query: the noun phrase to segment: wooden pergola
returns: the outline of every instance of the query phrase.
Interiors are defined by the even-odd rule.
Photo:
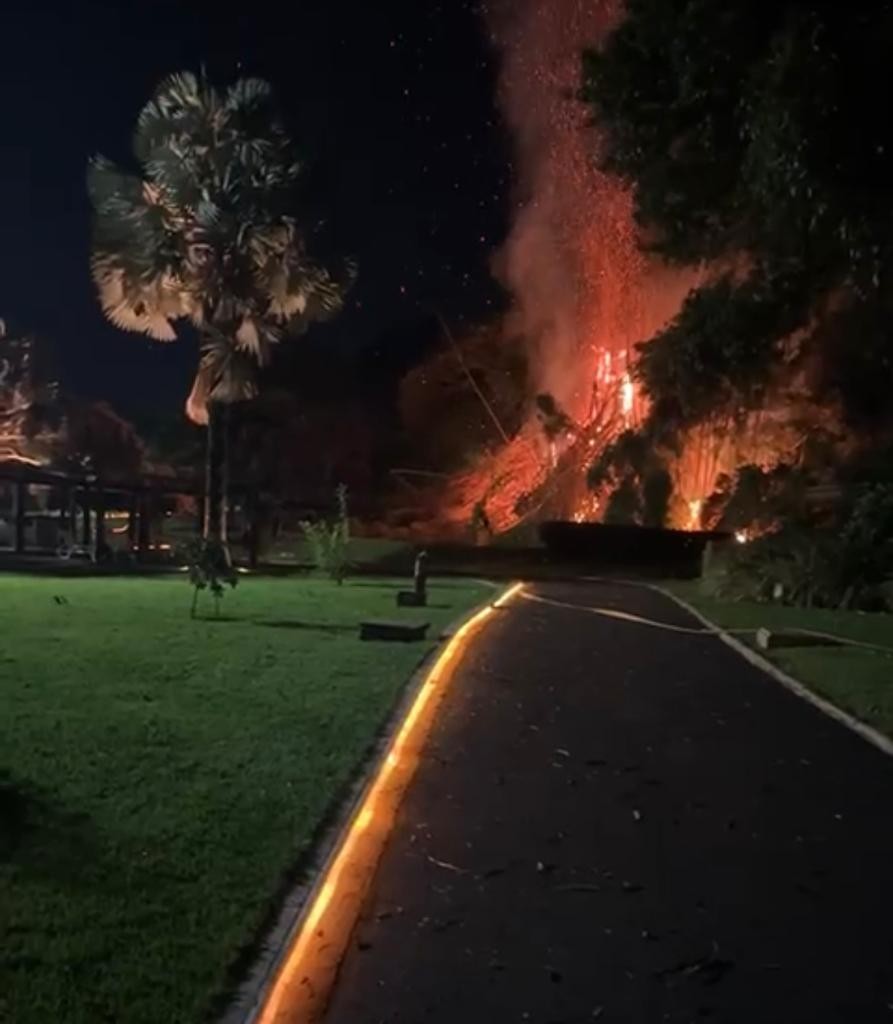
[[[11,485],[13,493],[13,549],[16,554],[27,554],[27,501],[30,486],[50,487],[58,494],[59,534],[68,533],[74,543],[87,550],[100,551],[106,546],[106,512],[111,507],[125,508],[128,512],[126,533],[130,550],[138,560],[145,560],[152,547],[152,508],[167,498],[186,496],[197,499],[197,532],[201,527],[205,497],[203,485],[193,477],[173,477],[147,474],[131,480],[104,479],[96,473],[63,471],[16,461],[0,462],[0,483]],[[259,538],[257,489],[251,484],[230,484],[230,495],[242,497],[247,502],[250,527],[248,533],[249,562],[256,564]],[[82,512],[80,536],[74,537],[78,509]]]

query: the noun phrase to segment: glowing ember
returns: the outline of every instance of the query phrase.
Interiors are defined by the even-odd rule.
[[[53,385],[42,385],[35,370],[35,340],[27,336],[20,337],[7,334],[5,321],[0,320],[0,462],[10,462],[32,466],[43,466],[47,461],[45,454],[54,439],[54,432],[43,423],[35,412],[53,394]]]
[[[592,521],[598,518],[600,503],[599,499],[594,496],[588,499],[583,501],[579,508],[575,511],[572,517],[573,521],[579,523]]]
[[[602,40],[621,14],[619,0],[498,0],[487,5],[487,21],[503,61],[498,95],[517,142],[519,204],[514,226],[497,260],[496,270],[516,298],[506,326],[507,337],[522,336],[530,350],[532,395],[548,395],[572,426],[559,436],[545,436],[535,417],[510,444],[482,459],[473,472],[456,481],[449,499],[451,521],[460,523],[483,505],[492,528],[498,532],[530,517],[547,514],[583,520],[598,517],[598,506],[586,484],[586,471],[600,451],[626,429],[635,429],[644,415],[629,365],[635,343],[650,337],[676,312],[689,285],[690,275],[672,274],[648,259],[639,247],[629,191],[597,168],[598,137],[588,125],[589,111],[574,98],[580,87],[581,50]]]
[[[629,423],[631,421],[634,409],[635,391],[635,387],[628,371],[624,375],[621,387],[621,395],[622,399],[621,406],[625,422]]]
[[[652,338],[677,312],[690,288],[702,282],[705,270],[673,271],[642,252],[630,193],[622,183],[598,170],[599,131],[589,123],[590,111],[577,101],[582,50],[599,45],[622,15],[622,0],[487,0],[486,20],[503,61],[498,94],[507,122],[515,134],[517,154],[517,215],[495,269],[515,299],[505,325],[505,338],[521,337],[529,350],[531,415],[527,424],[507,445],[480,458],[473,469],[452,482],[438,512],[452,525],[465,524],[482,513],[493,532],[502,532],[525,520],[547,516],[584,521],[597,518],[602,510],[587,485],[587,470],[622,431],[636,430],[648,415],[647,402],[637,391],[632,361],[636,344]],[[747,463],[769,465],[797,449],[798,440],[785,435],[765,412],[745,423],[711,422],[688,433],[679,456],[666,454],[675,492],[668,524],[685,530],[702,528],[707,499],[714,493],[718,478]],[[535,404],[545,395],[568,425],[560,430],[537,419]]]

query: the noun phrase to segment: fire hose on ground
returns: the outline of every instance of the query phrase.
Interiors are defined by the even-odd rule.
[[[728,629],[712,626],[690,627],[656,620],[611,608],[587,606],[558,600],[531,593],[525,590],[520,596],[526,600],[540,604],[564,608],[629,623],[681,634],[709,636],[733,635],[746,636],[758,633],[758,628],[734,628]],[[893,656],[893,647],[861,641],[821,631],[797,628],[790,628],[785,630],[786,635],[827,642],[836,646],[847,646],[864,649]]]

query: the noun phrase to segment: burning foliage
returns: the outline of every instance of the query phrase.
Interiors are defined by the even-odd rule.
[[[0,461],[65,470],[94,472],[108,479],[131,479],[150,468],[155,471],[163,468],[156,464],[149,466],[146,446],[133,425],[118,415],[107,403],[82,401],[62,393],[57,382],[50,344],[33,336],[7,333],[5,325],[0,320]]]
[[[478,452],[472,468],[456,474],[437,500],[439,528],[462,528],[482,508],[495,533],[535,517],[598,518],[601,499],[587,487],[587,467],[601,450],[642,419],[646,408],[632,376],[636,342],[647,339],[674,314],[694,275],[673,270],[643,252],[633,218],[632,192],[616,177],[599,170],[595,158],[599,133],[591,131],[587,109],[575,98],[580,86],[580,56],[584,46],[598,43],[618,20],[619,4],[503,0],[486,5],[486,23],[502,59],[500,101],[517,146],[516,216],[509,238],[494,260],[494,271],[515,300],[502,331],[505,341],[520,339],[528,369],[523,390],[515,397],[523,413],[507,444],[493,437]]]
[[[832,487],[843,462],[891,435],[893,222],[889,212],[893,129],[881,118],[864,131],[864,111],[889,88],[893,19],[874,4],[822,9],[797,0],[781,5],[666,3],[652,0],[532,0],[489,0],[485,18],[502,60],[500,100],[517,147],[515,223],[493,267],[513,298],[504,336],[522,338],[528,362],[523,421],[505,444],[492,438],[440,494],[440,522],[456,526],[483,515],[497,533],[530,518],[604,519],[693,529],[736,521],[742,537],[769,528],[762,517],[745,527],[736,503],[752,474],[802,472],[811,490]],[[834,435],[832,460],[817,459],[813,437]]]
[[[708,503],[714,515],[724,490],[734,491],[749,464],[771,475],[775,467],[790,467],[827,484],[858,448],[882,443],[893,427],[886,396],[893,385],[893,336],[890,329],[893,226],[890,216],[891,129],[886,121],[866,120],[864,114],[890,86],[889,47],[893,39],[893,20],[886,8],[860,1],[846,7],[798,2],[756,6],[742,1],[721,5],[677,4],[669,24],[667,6],[654,0],[630,0],[624,20],[585,60],[584,93],[600,128],[600,167],[630,184],[636,219],[647,232],[651,250],[671,262],[703,266],[704,274],[672,322],[637,350],[636,376],[650,407],[641,434],[676,454],[677,489],[701,520]],[[842,435],[832,465],[816,462],[810,438],[827,429]],[[693,474],[692,448],[706,453]]]
[[[46,349],[33,336],[8,334],[5,322],[0,321],[0,462],[15,462],[37,466],[47,462],[58,436],[59,424],[54,409],[58,396],[58,387],[48,370]]]

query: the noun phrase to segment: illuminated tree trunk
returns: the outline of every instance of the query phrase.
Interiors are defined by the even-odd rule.
[[[229,420],[227,408],[221,402],[208,402],[208,417],[205,471],[205,499],[203,533],[205,539],[227,543],[228,438],[227,440]]]
[[[225,544],[228,543],[230,483],[230,449],[231,427],[231,406],[228,402],[221,410],[220,422],[221,438],[221,507],[220,511],[221,533],[221,538]]]

